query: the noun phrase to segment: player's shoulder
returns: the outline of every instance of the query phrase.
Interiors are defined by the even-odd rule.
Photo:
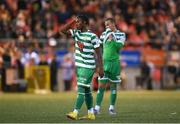
[[[104,37],[106,35],[106,31],[104,31],[101,33],[101,37]]]
[[[101,35],[105,35],[106,33],[106,31],[103,31]]]
[[[96,36],[96,34],[89,30],[88,31],[81,33],[83,34],[90,37]]]
[[[118,29],[114,32],[119,33],[125,33],[123,32]]]
[[[75,32],[80,32],[80,30],[76,29],[68,29]]]
[[[121,32],[120,30],[116,30],[115,34],[121,36],[125,36],[125,32]]]
[[[117,40],[118,41],[119,41],[124,44],[125,39],[126,41],[126,37],[125,33],[120,31],[121,30],[116,30],[115,35],[115,36]]]
[[[88,39],[91,40],[93,40],[98,38],[96,34],[89,30],[80,34],[83,35]]]
[[[81,30],[73,29],[72,29],[67,30],[71,33],[69,34],[75,35],[81,32],[79,31]]]

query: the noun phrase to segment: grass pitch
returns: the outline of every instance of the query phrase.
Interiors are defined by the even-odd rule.
[[[104,100],[102,106],[102,110],[100,115],[96,116],[96,120],[70,120],[64,115],[72,110],[76,97],[76,92],[55,93],[51,94],[44,95],[28,94],[0,94],[0,123],[6,122],[11,123],[22,123],[20,122],[27,123],[53,123],[51,122],[60,123],[119,123],[135,123],[133,122],[140,123],[140,122],[147,123],[180,123],[180,91],[119,91],[118,94],[118,98],[116,106],[117,114],[116,116],[111,116],[108,114],[109,98],[109,92],[106,92]],[[80,112],[80,116],[85,115],[87,112],[85,105],[84,104]],[[94,93],[94,102],[96,93]]]

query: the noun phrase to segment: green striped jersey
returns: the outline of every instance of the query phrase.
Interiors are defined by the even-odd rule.
[[[102,34],[100,37],[100,40],[103,45],[103,60],[111,60],[109,61],[115,60],[119,60],[119,51],[123,46],[126,39],[125,33],[121,32],[118,30],[117,30],[114,32],[112,32],[110,28],[107,28]]]
[[[78,67],[80,67],[94,69],[96,67],[95,58],[95,48],[98,48],[100,45],[100,41],[96,34],[93,33],[89,31],[85,32],[81,32],[80,30],[74,30],[70,29],[70,32],[75,42],[75,65]]]

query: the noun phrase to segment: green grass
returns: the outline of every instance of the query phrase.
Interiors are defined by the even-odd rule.
[[[118,93],[118,98],[116,107],[118,114],[115,116],[110,116],[107,111],[108,107],[109,100],[108,95],[109,97],[109,92],[105,93],[105,98],[103,102],[101,114],[96,117],[96,120],[92,121],[86,120],[70,120],[66,118],[65,114],[72,111],[74,103],[76,96],[76,92],[56,93],[46,95],[24,94],[0,94],[0,122],[7,122],[11,123],[14,122],[18,123],[22,122],[26,123],[31,122],[31,123],[35,122],[48,123],[54,122],[61,123],[86,123],[84,122],[93,123],[114,123],[112,122],[121,123],[135,123],[133,122],[139,123],[141,122],[146,123],[150,123],[148,122],[154,123],[158,122],[159,123],[180,123],[180,91],[123,91]],[[80,112],[80,116],[85,115],[87,111],[84,104]],[[95,99],[95,92],[94,97]]]

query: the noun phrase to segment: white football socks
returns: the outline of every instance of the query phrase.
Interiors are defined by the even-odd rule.
[[[90,108],[88,111],[88,113],[94,113],[93,108]]]
[[[95,106],[95,110],[100,111],[100,107],[101,106],[97,105]]]
[[[73,112],[78,113],[78,110],[76,109],[74,109]]]
[[[109,110],[114,110],[114,105],[110,105]]]

